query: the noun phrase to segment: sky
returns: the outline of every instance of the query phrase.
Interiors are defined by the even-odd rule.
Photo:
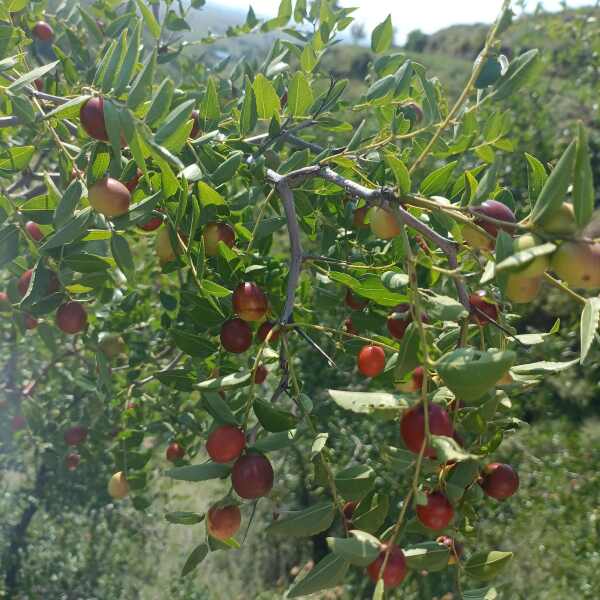
[[[368,33],[391,12],[393,24],[398,33],[396,41],[403,42],[407,33],[415,29],[420,29],[426,33],[433,33],[452,24],[464,24],[493,21],[499,11],[503,0],[415,0],[346,0],[341,0],[340,5],[347,7],[359,7],[353,15],[358,22],[364,23]],[[276,16],[279,0],[207,0],[207,6],[213,4],[246,10],[250,4],[259,16]],[[541,4],[548,10],[558,10],[561,6],[561,0],[542,0]],[[594,0],[567,0],[568,7],[586,6],[594,3]],[[539,0],[526,0],[528,11],[534,9]]]

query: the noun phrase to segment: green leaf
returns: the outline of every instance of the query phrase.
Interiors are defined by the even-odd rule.
[[[525,152],[525,156],[528,164],[528,189],[530,201],[535,203],[548,177],[548,175],[544,166],[537,158]]]
[[[577,150],[575,165],[575,172],[573,188],[573,204],[577,226],[583,228],[591,221],[594,209],[595,198],[593,174],[591,164],[591,160],[587,137],[587,133],[583,124],[579,122],[578,127]]]
[[[580,326],[581,334],[581,354],[580,363],[584,364],[591,348],[593,342],[598,332],[598,328],[600,324],[600,298],[587,298],[581,316],[581,322]]]
[[[151,104],[145,119],[146,123],[151,126],[155,126],[162,121],[168,113],[174,93],[174,84],[170,78],[165,78],[153,96]]]
[[[227,159],[227,160],[220,164],[218,168],[213,173],[211,177],[214,184],[218,186],[233,179],[242,162],[243,154],[242,152],[233,152]]]
[[[249,372],[244,373],[235,373],[225,376],[206,380],[197,384],[196,388],[200,390],[213,390],[217,391],[230,388],[242,387],[250,384],[253,375]]]
[[[133,280],[135,277],[135,266],[129,244],[126,238],[116,233],[111,238],[111,252],[117,264],[121,270],[129,280]]]
[[[225,464],[221,464],[208,462],[203,464],[193,465],[188,465],[167,470],[165,474],[172,479],[195,482],[203,481],[225,477],[229,475],[231,467]]]
[[[238,420],[225,400],[224,400],[218,392],[203,392],[202,397],[204,406],[209,414],[218,422],[232,425],[239,426]]]
[[[394,374],[398,380],[421,364],[420,353],[420,337],[418,328],[416,323],[410,323],[405,332],[397,357]]]
[[[490,197],[496,186],[498,171],[498,162],[491,164],[479,182],[476,191],[472,196],[470,202],[471,205],[479,205]]]
[[[56,117],[66,118],[64,119],[74,118],[78,116],[80,112],[81,105],[91,98],[91,95],[83,95],[72,99],[65,103],[59,105],[51,111],[47,112],[43,118],[43,120],[47,120]]]
[[[294,582],[288,590],[286,596],[288,598],[294,598],[308,595],[322,590],[331,588],[336,586],[343,582],[349,566],[349,562],[331,553],[321,560],[315,567],[299,580]]]
[[[310,537],[328,529],[333,522],[335,514],[335,507],[332,502],[326,501],[314,505],[299,511],[291,511],[286,513],[277,520],[271,523],[266,529],[266,533],[295,537]]]
[[[117,44],[108,62],[102,78],[101,88],[103,92],[108,92],[113,86],[116,77],[118,76],[125,52],[127,39],[127,31],[124,29],[119,37]]]
[[[556,244],[550,242],[519,251],[505,259],[496,265],[496,272],[500,272],[504,270],[518,270],[519,268],[532,262],[535,258],[552,254],[557,248]]]
[[[182,391],[193,391],[193,386],[197,380],[195,373],[193,371],[186,369],[172,369],[170,370],[157,372],[155,375],[158,380],[165,385],[170,386]]]
[[[462,304],[453,298],[446,296],[442,296],[431,292],[425,299],[425,307],[427,315],[431,320],[438,321],[451,321],[456,322],[468,316],[468,312]]]
[[[134,110],[143,102],[145,101],[148,93],[151,89],[154,76],[154,72],[156,64],[157,52],[155,49],[145,60],[141,70],[133,81],[127,100],[127,106]]]
[[[195,101],[193,100],[188,100],[177,106],[167,117],[155,135],[155,140],[158,144],[162,144],[180,128],[184,124],[190,119],[191,114]]]
[[[352,517],[352,523],[355,528],[375,534],[383,525],[388,514],[390,501],[388,495],[375,492],[371,492],[360,501],[354,511]]]
[[[91,273],[108,270],[115,264],[110,258],[83,252],[77,254],[71,255],[63,259],[62,263],[74,271],[85,273]]]
[[[350,533],[352,537],[344,538],[327,537],[327,543],[331,551],[336,555],[346,560],[351,564],[361,567],[365,567],[372,563],[379,555],[381,546],[378,539],[372,535],[366,532],[358,530],[351,530]]]
[[[205,559],[209,552],[209,546],[205,543],[200,543],[192,552],[187,559],[182,570],[181,576],[183,577],[187,575],[191,572]]]
[[[74,241],[84,236],[87,230],[88,224],[92,216],[92,209],[88,207],[77,214],[70,219],[52,235],[50,236],[40,248],[40,252],[45,252],[51,249],[59,247]]]
[[[220,117],[221,112],[217,87],[216,80],[213,76],[210,76],[208,80],[206,91],[202,99],[199,109],[199,116],[201,124],[205,128],[217,123]]]
[[[141,13],[145,23],[148,29],[155,40],[160,40],[161,30],[159,23],[156,20],[151,10],[146,3],[142,0],[135,0],[136,3]]]
[[[117,97],[124,92],[132,77],[139,55],[139,49],[141,41],[141,24],[138,20],[136,24],[119,72],[117,80],[114,86],[114,92]]]
[[[225,199],[215,190],[207,184],[202,181],[198,182],[198,187],[201,206],[206,207],[212,205],[220,206],[225,204]]]
[[[575,359],[570,361],[562,362],[541,361],[513,366],[510,372],[520,375],[543,375],[549,373],[556,373],[570,368],[580,362],[580,359]]]
[[[288,412],[275,407],[273,404],[260,399],[255,399],[253,403],[253,409],[258,420],[267,431],[274,432],[280,432],[292,429],[297,426],[297,420],[295,416]]]
[[[464,568],[466,574],[475,579],[485,581],[492,579],[508,566],[513,557],[513,552],[492,551],[490,552],[479,552],[475,554],[465,563]]]
[[[255,128],[258,117],[255,94],[251,84],[249,78],[246,78],[245,94],[240,115],[240,134],[243,136],[247,135]]]
[[[176,346],[187,354],[194,357],[201,358],[206,358],[215,353],[218,349],[215,344],[204,336],[199,336],[182,329],[172,329],[171,334]]]
[[[370,492],[374,485],[375,481],[375,473],[372,468],[366,465],[354,465],[338,472],[335,476],[335,484],[340,494],[347,500],[360,500]]]
[[[494,86],[493,98],[499,100],[506,98],[510,96],[532,80],[539,72],[541,68],[541,63],[538,49],[532,49],[522,54],[512,61],[506,73],[498,80]]]
[[[460,348],[446,354],[438,361],[436,366],[438,373],[448,388],[459,398],[468,403],[476,401],[486,394],[489,390],[493,389],[495,385],[513,365],[516,359],[516,354],[511,351],[482,351],[470,348]]]
[[[576,141],[574,140],[565,151],[545,183],[535,204],[530,217],[532,224],[538,223],[545,219],[549,218],[555,211],[559,209],[566,196],[569,185],[572,181],[577,149]]]
[[[105,100],[103,104],[103,112],[106,128],[113,153],[114,159],[111,163],[111,175],[116,176],[120,175],[121,149],[121,143],[122,135],[120,115],[120,109],[111,101]]]
[[[312,105],[314,101],[314,97],[308,81],[302,71],[297,71],[289,85],[288,92],[288,109],[290,114],[294,117],[308,115],[308,110]]]
[[[319,59],[315,51],[311,45],[307,44],[304,48],[301,55],[300,59],[300,63],[303,70],[308,73],[312,72],[318,63]]]
[[[6,87],[6,90],[12,92],[17,92],[25,86],[42,77],[51,71],[58,65],[60,61],[54,61],[54,62],[38,67],[19,77],[16,80]]]
[[[425,196],[440,195],[444,195],[450,184],[452,175],[459,161],[454,161],[430,173],[423,181],[420,186],[421,193]]]
[[[204,279],[201,283],[202,290],[207,294],[211,296],[219,297],[226,297],[232,294],[231,290],[224,287],[217,283],[207,279]]]
[[[335,403],[342,408],[360,414],[381,414],[387,418],[391,419],[395,418],[400,410],[409,407],[406,399],[399,395],[385,392],[370,392],[348,391],[329,389],[328,392]]]
[[[436,457],[442,462],[454,461],[459,462],[477,458],[476,456],[466,452],[458,442],[452,438],[444,436],[433,435],[431,438],[431,446],[436,449]]]
[[[356,129],[351,139],[346,148],[348,152],[355,150],[359,147],[362,141],[363,137],[363,131],[366,123],[366,119],[363,119],[359,125]]]
[[[122,230],[147,222],[152,212],[157,206],[158,202],[162,195],[162,191],[160,191],[130,206],[129,212],[113,219],[113,224],[116,230]]]
[[[168,522],[173,524],[190,525],[198,524],[204,520],[205,516],[206,515],[198,513],[190,512],[170,512],[165,514],[165,518]]]
[[[467,590],[463,592],[463,600],[498,600],[500,597],[496,589],[494,588],[487,587],[471,590]]]
[[[409,569],[420,571],[425,570],[432,572],[440,571],[447,568],[450,555],[450,549],[445,545],[434,541],[430,541],[410,545],[403,549],[407,565]]]
[[[28,165],[35,152],[35,146],[22,146],[20,147],[13,147],[3,151],[0,155],[0,174],[6,174],[7,176],[18,172],[26,168]]]
[[[55,227],[58,228],[65,224],[68,220],[72,218],[75,210],[84,192],[83,185],[79,179],[75,179],[69,185],[60,200],[54,211],[53,220]]]
[[[383,22],[376,26],[372,33],[371,42],[371,47],[373,52],[378,53],[386,52],[391,47],[393,40],[393,29],[391,15],[388,15],[386,19]]]
[[[295,443],[296,437],[296,430],[291,430],[289,431],[266,435],[258,439],[251,447],[259,452],[266,453],[275,451],[286,448]]]
[[[256,100],[257,113],[259,118],[270,120],[273,116],[278,115],[280,107],[280,100],[272,84],[263,74],[259,73],[256,77],[253,84],[253,88]]]
[[[385,160],[388,166],[392,171],[396,180],[401,195],[402,194],[408,194],[411,190],[411,179],[409,171],[403,162],[394,155],[387,153],[385,156]]]

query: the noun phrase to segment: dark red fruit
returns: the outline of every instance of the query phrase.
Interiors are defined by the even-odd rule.
[[[393,338],[401,340],[404,336],[405,332],[412,319],[409,304],[401,304],[396,307],[393,313],[390,314],[387,320],[387,327],[390,334]]]
[[[490,463],[484,469],[481,486],[485,494],[498,500],[504,500],[515,494],[519,487],[519,478],[517,473],[509,464],[495,463]]]
[[[454,510],[447,498],[441,491],[427,493],[427,505],[417,505],[416,511],[419,521],[426,527],[433,530],[440,530],[446,528],[453,518],[454,514]]]
[[[223,425],[212,431],[207,440],[206,446],[207,452],[213,461],[219,463],[226,463],[235,460],[240,456],[246,445],[246,440],[244,432],[240,429],[231,425]]]
[[[54,33],[52,27],[46,22],[42,21],[38,21],[34,26],[32,30],[34,36],[42,41],[50,41],[54,38]]]
[[[38,78],[39,79],[35,79],[33,83],[37,91],[43,91],[44,87],[44,82],[43,80]]]
[[[163,221],[162,217],[156,216],[152,216],[149,220],[139,226],[142,230],[147,231],[153,231],[157,229],[162,225]]]
[[[171,462],[176,462],[174,461],[181,460],[185,455],[185,450],[180,444],[176,442],[171,442],[167,448],[166,453],[166,459]]]
[[[211,507],[207,514],[207,528],[210,535],[220,540],[227,540],[236,534],[240,527],[241,523],[241,513],[239,507],[235,505],[220,508],[216,506]]]
[[[373,378],[377,376],[385,369],[385,354],[382,348],[378,346],[368,345],[362,348],[358,356],[358,369],[364,376]]]
[[[29,221],[25,223],[25,228],[31,238],[35,241],[40,241],[45,237],[37,223]]]
[[[76,425],[67,429],[64,433],[64,440],[67,445],[72,446],[77,446],[85,441],[88,435],[88,429],[84,426],[80,425]]]
[[[221,222],[210,222],[204,228],[203,233],[203,237],[205,252],[207,256],[218,256],[219,252],[218,246],[220,241],[224,242],[230,249],[234,246],[236,238],[235,231],[229,224]]]
[[[83,305],[76,301],[70,301],[61,305],[58,309],[56,315],[56,324],[59,329],[65,333],[70,334],[75,334],[85,329],[87,322],[87,314]]]
[[[274,473],[271,465],[268,459],[264,456],[260,454],[248,454],[238,459],[234,465],[232,470],[231,477],[233,488],[240,497],[247,499],[254,499],[265,496],[270,492],[273,486],[274,478]]]
[[[415,391],[420,391],[423,386],[424,375],[424,371],[422,367],[416,367],[412,374],[412,381]]]
[[[103,103],[103,97],[95,96],[88,100],[80,109],[80,119],[83,128],[89,136],[95,139],[103,141],[109,141],[104,118]]]
[[[80,463],[80,454],[73,452],[67,454],[65,458],[65,465],[68,470],[72,471],[76,470]]]
[[[261,343],[265,341],[270,331],[274,328],[276,324],[269,321],[265,321],[259,328],[257,332],[257,338]],[[279,338],[280,334],[280,330],[275,330],[272,334],[269,340],[269,344],[275,344]]]
[[[26,329],[29,330],[35,329],[38,325],[39,324],[38,319],[31,315],[27,314],[24,319],[24,324]]]
[[[33,273],[33,269],[27,269],[19,278],[17,284],[17,288],[22,298],[27,293]]]
[[[235,312],[245,321],[260,321],[266,314],[268,307],[268,303],[267,298],[259,286],[255,283],[247,282],[243,282],[234,290],[232,301]]]
[[[139,182],[143,174],[141,170],[137,169],[134,177],[128,181],[124,183],[125,187],[129,190],[130,193],[133,193]]]
[[[394,588],[401,584],[405,578],[407,573],[407,567],[405,557],[403,552],[398,546],[392,546],[386,566],[382,577],[385,588]],[[379,577],[379,573],[384,562],[387,549],[387,545],[383,544],[379,555],[376,560],[367,567],[367,571],[368,575],[373,582],[377,582]]]
[[[425,417],[423,405],[419,404],[403,414],[400,425],[400,431],[402,439],[406,447],[414,453],[419,453],[423,444],[425,437]],[[442,408],[436,404],[429,403],[428,408],[428,415],[430,434],[451,437],[453,434],[453,428],[451,420],[447,412]],[[424,455],[430,458],[435,458],[435,452],[431,447],[427,447]]]
[[[220,333],[220,338],[223,348],[229,352],[236,353],[243,353],[252,345],[252,332],[248,324],[240,318],[233,318],[223,324]]]
[[[262,384],[266,379],[268,372],[265,366],[263,365],[259,365],[256,370],[254,376],[254,383],[258,384]]]
[[[193,125],[190,134],[190,138],[194,139],[197,138],[200,132],[200,114],[198,110],[193,110],[191,114],[191,118],[193,119]]]
[[[499,309],[497,304],[491,300],[487,298],[485,290],[480,290],[469,296],[469,300],[472,310],[472,319],[477,323],[484,326],[492,321],[498,321]]]
[[[367,306],[368,300],[363,299],[354,295],[351,290],[347,288],[345,296],[345,303],[350,309],[355,310],[361,310]]]
[[[347,318],[344,323],[344,330],[348,333],[354,335],[358,335],[358,331],[355,327],[351,318]]]
[[[516,221],[516,217],[510,208],[502,203],[491,199],[485,201],[480,205],[473,208],[472,212],[476,214],[480,214],[497,220],[506,222],[506,225],[500,225],[475,217],[475,223],[481,227],[494,238],[497,236],[499,229],[509,232],[515,230],[513,225]]]
[[[349,525],[351,523],[354,512],[358,504],[358,502],[354,501],[349,501],[344,504],[343,511],[343,513],[345,518]]]

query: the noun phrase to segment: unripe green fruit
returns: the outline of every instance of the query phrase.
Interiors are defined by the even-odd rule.
[[[462,227],[462,235],[465,242],[474,249],[483,250],[493,250],[495,246],[495,241],[486,236],[485,234],[472,225],[467,224]]]
[[[109,177],[97,181],[89,190],[88,197],[90,205],[97,211],[107,217],[111,218],[125,214],[129,209],[131,195],[127,187],[118,180]]]
[[[537,225],[545,234],[550,235],[562,236],[566,237],[574,235],[577,229],[573,205],[564,201],[559,209],[546,218],[541,220]]]
[[[104,353],[107,358],[111,359],[121,354],[125,353],[126,347],[122,338],[117,335],[111,335],[101,334],[99,345],[100,350]]]
[[[547,269],[550,263],[548,256],[538,256],[517,271],[520,276],[531,278],[541,276]],[[515,253],[530,249],[543,243],[541,239],[531,233],[527,233],[515,239],[513,243],[513,249]]]
[[[505,292],[507,298],[514,303],[527,303],[533,301],[539,292],[541,286],[542,280],[541,276],[531,278],[523,276],[520,274],[513,274],[508,276]]]
[[[374,207],[369,211],[370,221],[370,226],[373,234],[382,239],[391,239],[401,233],[401,225],[392,213],[380,207]]]
[[[552,269],[560,279],[566,282],[571,288],[592,289],[600,287],[600,243],[593,244],[582,242],[564,242],[559,247],[552,257],[551,264]]]

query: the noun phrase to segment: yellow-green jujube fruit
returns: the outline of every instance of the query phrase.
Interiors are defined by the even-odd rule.
[[[574,289],[591,289],[600,288],[600,243],[589,243],[581,241],[569,241],[561,244],[551,258],[551,267],[558,277]]]
[[[543,276],[531,277],[527,277],[520,274],[509,274],[504,292],[507,299],[514,303],[528,303],[534,300],[537,296],[541,288]]]
[[[369,211],[370,225],[373,234],[382,239],[391,239],[397,236],[401,233],[401,226],[394,214],[387,210],[379,207],[374,207]]]
[[[516,270],[520,276],[531,278],[541,276],[546,271],[549,266],[550,261],[547,255],[535,257],[529,262]],[[515,254],[542,245],[543,241],[538,237],[530,233],[517,237],[513,242],[513,250]]]
[[[557,210],[536,224],[546,235],[552,236],[552,235],[568,237],[574,235],[577,229],[573,205],[564,201]]]

